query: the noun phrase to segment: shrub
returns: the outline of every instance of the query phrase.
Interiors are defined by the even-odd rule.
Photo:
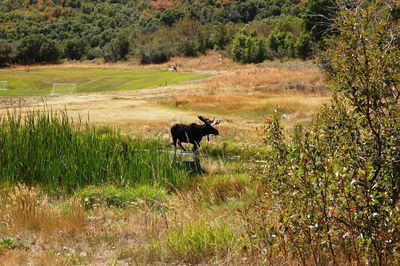
[[[4,237],[0,237],[0,248],[13,249],[17,246],[13,238],[5,236]]]
[[[77,39],[67,40],[64,50],[64,53],[67,58],[76,60],[80,60],[85,54],[85,44],[80,40]]]
[[[53,41],[44,41],[41,45],[40,47],[38,61],[43,62],[49,63],[53,63],[57,62],[60,59],[61,55],[61,51],[57,44]]]
[[[302,59],[305,59],[311,56],[312,54],[312,47],[311,38],[309,34],[303,33],[297,39],[294,45],[295,53],[296,53],[296,57],[298,57]]]
[[[130,51],[130,44],[127,38],[127,36],[120,34],[117,38],[113,39],[110,43],[106,44],[104,48],[103,49],[103,55],[105,60],[109,62],[114,62],[119,60],[123,60],[127,59],[127,57]]]
[[[294,37],[292,33],[280,30],[273,30],[269,35],[267,39],[267,45],[269,57],[274,58],[290,57],[294,57],[296,56],[295,49],[296,38]]]
[[[368,3],[361,1],[356,3],[357,12],[351,9],[343,9],[336,25],[341,34],[331,41],[327,52],[331,68],[331,82],[335,95],[331,105],[323,107],[307,130],[298,125],[289,135],[281,128],[278,111],[267,127],[266,140],[268,147],[268,162],[265,168],[265,183],[272,201],[277,205],[277,211],[271,214],[279,216],[279,226],[274,228],[282,246],[289,245],[300,262],[314,261],[315,264],[344,264],[361,263],[381,265],[398,264],[399,237],[398,232],[400,217],[399,205],[400,157],[398,150],[400,143],[399,76],[398,59],[400,55],[398,47],[392,40],[391,33],[399,30],[399,25],[391,22],[387,3],[379,2]]]
[[[25,37],[19,44],[17,50],[17,60],[22,63],[26,64],[30,64],[35,63],[40,61],[40,49],[42,45],[44,42],[44,37],[41,35],[32,35]]]
[[[11,64],[15,58],[14,50],[12,45],[4,41],[0,41],[0,66],[5,66]]]
[[[236,35],[233,41],[232,50],[232,56],[234,60],[243,63],[260,63],[266,59],[265,51],[266,53],[265,43],[263,39],[245,35],[242,30],[236,34]]]

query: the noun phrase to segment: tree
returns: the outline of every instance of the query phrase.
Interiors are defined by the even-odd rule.
[[[319,41],[325,36],[332,34],[333,30],[332,25],[339,11],[339,7],[337,1],[331,0],[309,0],[305,6],[304,27],[306,31],[310,32],[311,36],[315,41]]]
[[[111,62],[115,62],[119,60],[125,60],[130,51],[130,44],[128,39],[126,35],[121,34],[116,38],[114,39],[103,48],[103,55],[105,60]]]
[[[17,60],[21,63],[25,64],[29,64],[36,63],[40,58],[40,50],[41,46],[44,42],[44,38],[43,35],[31,35],[26,37],[25,37],[18,46],[17,51]]]
[[[10,44],[4,41],[0,41],[0,66],[5,66],[11,64],[13,60],[13,52],[14,54],[13,46]]]
[[[207,38],[205,35],[204,27],[200,23],[196,21],[187,19],[183,19],[178,22],[175,27],[174,31],[176,35],[177,47],[177,52],[182,55],[187,56],[196,56],[200,53],[204,53],[208,47],[207,42]]]
[[[400,154],[393,145],[400,145],[399,135],[396,130],[400,122],[400,89],[399,85],[400,79],[400,48],[399,44],[400,38],[400,28],[398,23],[394,23],[390,16],[394,7],[393,3],[384,1],[373,1],[373,4],[355,1],[356,7],[342,12],[338,25],[340,36],[332,40],[328,53],[332,55],[330,65],[334,74],[331,76],[335,90],[347,103],[355,108],[355,112],[360,116],[360,122],[368,134],[366,140],[371,147],[367,154],[372,160],[374,172],[369,185],[374,186],[379,179],[391,176],[393,184],[400,184]],[[391,195],[395,204],[397,200],[399,191],[398,186],[394,186]]]
[[[57,62],[59,59],[61,55],[61,51],[57,44],[53,41],[45,41],[41,44],[39,52],[38,61],[42,62],[53,63]]]
[[[79,60],[82,58],[85,53],[85,47],[84,43],[80,40],[76,39],[71,39],[73,40],[68,40],[64,49],[65,56],[70,59]]]
[[[312,54],[312,43],[310,35],[305,33],[302,33],[296,40],[296,41],[294,45],[296,56],[302,59],[305,59],[311,56]]]
[[[265,41],[262,39],[256,37],[248,36],[242,31],[239,31],[236,35],[233,41],[232,50],[232,56],[234,60],[243,63],[258,63],[263,62],[266,58],[265,51],[266,53]]]
[[[396,3],[382,0],[370,1],[354,0],[341,7],[340,14],[332,26],[339,34],[331,37],[327,44],[326,56],[329,60],[330,71],[328,73],[333,94],[333,99],[330,105],[323,107],[306,130],[298,125],[291,134],[286,134],[280,124],[278,111],[274,116],[266,131],[266,142],[268,146],[268,162],[265,168],[265,180],[270,202],[277,206],[280,226],[267,229],[298,251],[299,260],[303,262],[312,260],[314,264],[354,264],[397,265],[399,261],[396,254],[400,241],[398,231],[400,224],[399,192],[400,180],[400,57],[399,36],[400,28],[398,23],[393,23],[392,11]]]

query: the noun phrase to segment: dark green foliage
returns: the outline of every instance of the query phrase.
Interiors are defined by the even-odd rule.
[[[41,35],[31,35],[29,36],[24,38],[19,45],[17,51],[17,60],[22,63],[26,64],[30,64],[35,63],[40,61],[40,49],[42,45],[44,42],[44,37]]]
[[[278,26],[276,29],[270,32],[267,38],[257,37],[255,32],[253,35],[246,34],[244,30],[239,31],[235,36],[232,46],[232,56],[235,61],[243,63],[258,63],[264,61],[265,59],[284,58],[300,58],[305,59],[312,55],[312,45],[311,40],[308,34],[304,33],[301,34],[297,37],[289,31],[280,30]]]
[[[327,0],[309,0],[307,3],[305,8],[304,25],[306,31],[311,33],[312,38],[317,41],[321,40],[325,36],[327,36],[333,33],[332,23],[336,17],[339,10],[337,1]]]
[[[61,56],[61,51],[57,44],[53,41],[45,41],[41,44],[39,52],[39,56],[38,60],[41,62],[54,63],[58,61]]]
[[[114,39],[103,48],[103,55],[105,60],[108,61],[114,62],[119,60],[123,60],[127,59],[127,57],[130,51],[130,43],[127,36],[122,34],[121,34],[116,38]]]
[[[176,38],[177,48],[177,53],[184,56],[195,56],[200,53],[204,53],[208,47],[207,46],[207,38],[205,33],[204,28],[200,23],[193,20],[189,20],[185,19],[180,21],[173,30]]]
[[[294,51],[295,39],[293,35],[289,32],[281,31],[281,30],[272,31],[267,40],[269,56],[272,58],[281,57],[292,57],[295,55]]]
[[[64,49],[64,53],[67,58],[77,60],[81,60],[85,53],[85,47],[84,43],[81,40],[75,39],[71,40],[69,40],[67,41]]]
[[[53,41],[46,40],[46,38],[42,35],[30,35],[23,39],[19,45],[17,49],[16,60],[17,61],[24,64],[41,63],[56,63],[61,56],[61,52],[59,46]]]
[[[14,53],[13,46],[10,44],[4,41],[0,41],[0,66],[4,66],[8,65],[12,63],[14,59]]]
[[[92,59],[103,55],[106,61],[126,60],[130,52],[141,62],[163,62],[173,55],[195,56],[203,53],[208,49],[224,49],[230,46],[237,29],[243,25],[254,21],[261,22],[266,19],[273,18],[284,21],[288,18],[296,18],[300,21],[302,6],[297,0],[268,0],[264,1],[256,0],[244,1],[240,0],[228,1],[192,1],[188,0],[174,1],[172,6],[164,5],[162,1],[156,3],[148,1],[95,1],[83,0],[49,1],[0,0],[0,20],[3,26],[0,30],[1,39],[10,44],[16,51],[21,49],[17,61],[28,64],[38,62],[39,47],[35,52],[30,47],[24,48],[18,44],[28,37],[41,35],[48,43],[42,48],[53,55],[40,56],[45,61],[53,62],[57,61],[60,50],[64,50],[63,57],[78,60],[87,58]],[[138,32],[145,36],[155,34],[162,28],[167,28],[173,32],[173,44],[170,48],[157,42],[150,43],[150,47],[145,47],[144,42],[140,41],[141,46],[133,36]],[[53,41],[60,44],[60,49],[51,49]],[[298,26],[297,22],[289,21],[285,24]],[[121,40],[118,33],[124,32],[125,40]],[[6,62],[15,62],[7,57]],[[156,52],[162,45],[162,51]],[[127,46],[126,39],[130,42]]]
[[[156,63],[162,63],[168,61],[171,56],[176,54],[176,45],[174,41],[174,37],[173,33],[170,29],[166,28],[161,28],[153,34],[138,34],[134,36],[134,44],[136,41],[135,50],[135,56],[141,64]]]

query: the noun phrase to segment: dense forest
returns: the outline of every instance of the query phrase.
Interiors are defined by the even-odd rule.
[[[305,58],[311,55],[313,46],[323,33],[329,32],[329,25],[320,22],[321,18],[310,14],[323,13],[325,20],[334,14],[334,9],[326,7],[333,4],[328,0],[312,0],[308,1],[292,0],[210,0],[206,1],[194,0],[106,0],[102,1],[74,0],[0,0],[0,65],[57,62],[64,58],[75,60],[103,58],[107,61],[115,61],[133,58],[142,63],[158,63],[167,61],[171,56],[179,55],[186,56],[196,56],[212,49],[220,50],[237,61],[245,63],[257,62],[278,57],[296,57]]]

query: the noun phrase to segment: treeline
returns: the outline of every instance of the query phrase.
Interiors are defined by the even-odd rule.
[[[153,1],[113,0],[100,1],[74,0],[0,0],[0,65],[19,63],[23,64],[56,62],[63,58],[76,60],[102,58],[108,61],[124,60],[132,56],[142,63],[159,63],[167,61],[173,55],[196,56],[210,49],[222,50],[236,60],[243,63],[259,62],[269,58],[292,57],[306,58],[312,54],[313,42],[318,39],[306,14],[331,2],[327,0],[310,0],[305,5],[298,0],[252,0],[246,1],[234,0],[230,1],[222,0],[199,1],[193,0],[161,0]]]

